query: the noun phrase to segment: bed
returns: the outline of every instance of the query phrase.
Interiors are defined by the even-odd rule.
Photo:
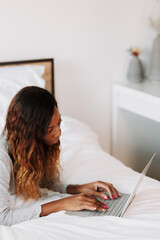
[[[141,186],[123,218],[110,216],[81,218],[81,217],[66,215],[64,211],[51,214],[45,217],[34,219],[17,224],[10,227],[4,226],[0,226],[0,240],[7,240],[14,239],[18,240],[22,239],[39,240],[43,239],[47,240],[56,239],[136,239],[160,239],[160,182],[146,176]],[[89,126],[71,117],[62,115],[62,123],[61,127],[62,131],[61,142],[61,157],[62,173],[61,179],[64,184],[80,184],[98,180],[110,182],[121,192],[131,193],[140,173],[134,171],[123,164],[117,159],[102,150],[98,141],[98,137]],[[38,60],[31,60],[14,62],[0,63],[0,101],[1,105],[0,110],[0,130],[2,131],[4,125],[6,110],[11,99],[19,89],[27,85],[36,85],[42,87],[46,87],[49,91],[54,92],[54,63],[53,59],[40,59]],[[67,194],[54,193],[50,191],[48,193],[48,201],[68,196]],[[33,203],[29,199],[26,203],[19,199],[15,199],[14,208],[19,208],[23,206],[28,206]],[[22,69],[19,71],[19,66]]]

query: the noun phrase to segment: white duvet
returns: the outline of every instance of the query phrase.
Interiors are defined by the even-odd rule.
[[[139,191],[125,214],[123,218],[110,216],[98,217],[90,217],[84,218],[66,215],[64,211],[52,214],[48,216],[25,222],[10,227],[0,226],[0,240],[7,240],[11,239],[22,240],[29,240],[74,239],[156,239],[160,239],[160,182],[145,176]],[[140,174],[127,167],[120,162],[102,150],[99,145],[97,135],[93,133],[89,127],[78,121],[68,117],[62,117],[62,129],[61,144],[62,148],[61,152],[62,172],[62,180],[64,184],[84,183],[99,180],[110,182],[121,192],[130,193],[132,190]],[[53,199],[64,197],[65,195],[50,192],[50,198]],[[25,203],[16,201],[15,207],[19,207]]]

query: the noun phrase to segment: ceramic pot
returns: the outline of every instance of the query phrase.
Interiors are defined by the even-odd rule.
[[[128,69],[127,78],[130,82],[141,82],[143,79],[143,70],[141,62],[139,58],[137,57],[139,56],[133,56],[131,60],[130,61]]]
[[[150,81],[156,83],[160,83],[160,35],[159,35],[154,39],[153,44],[151,57],[150,70],[149,77]]]

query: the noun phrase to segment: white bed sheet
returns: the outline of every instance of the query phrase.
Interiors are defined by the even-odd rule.
[[[0,229],[0,240],[5,240],[14,239],[18,240],[23,239],[37,240],[66,239],[145,239],[160,239],[160,182],[146,176],[136,196],[123,218],[110,216],[98,217],[91,217],[83,218],[75,216],[69,216],[65,214],[65,211],[58,212],[45,217],[32,220],[20,223],[11,227],[1,226]],[[109,155],[100,148],[97,135],[86,125],[78,121],[68,117],[62,116],[62,133],[61,140],[62,152],[61,159],[63,171],[62,172],[62,182],[65,184],[84,183],[97,180],[101,180],[113,183],[116,188],[121,192],[130,193],[132,190],[137,180],[139,174],[131,169],[125,166],[118,160]],[[50,192],[50,198],[55,199],[67,196]],[[16,206],[25,205],[22,201],[16,200]]]

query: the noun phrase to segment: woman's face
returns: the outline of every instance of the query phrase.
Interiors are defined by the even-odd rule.
[[[54,113],[52,117],[51,121],[49,125],[46,133],[44,137],[44,143],[48,145],[53,145],[57,143],[61,135],[61,131],[60,127],[61,121],[61,116],[57,108],[58,107],[54,107]]]

